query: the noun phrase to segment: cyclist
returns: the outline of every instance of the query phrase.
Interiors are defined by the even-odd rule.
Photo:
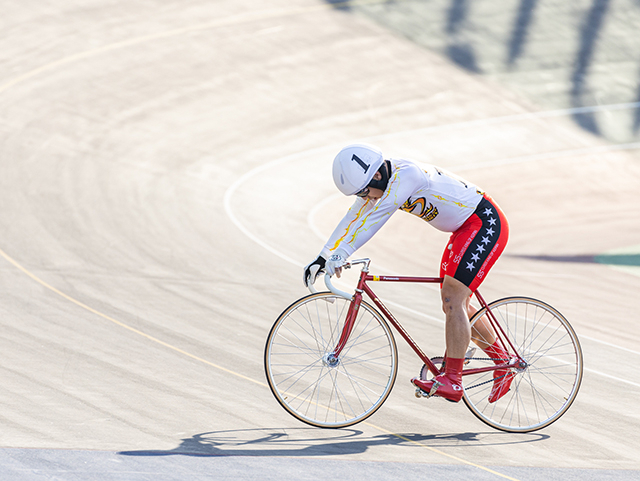
[[[342,267],[350,255],[370,239],[396,211],[402,210],[418,216],[439,230],[452,233],[440,263],[440,276],[444,278],[441,288],[442,308],[445,314],[445,334],[446,348],[444,372],[431,380],[412,379],[413,384],[428,393],[457,403],[462,397],[461,374],[471,336],[470,317],[477,311],[470,303],[470,297],[483,280],[504,249],[508,239],[508,221],[496,203],[476,186],[440,168],[403,159],[385,159],[379,148],[368,144],[358,143],[346,146],[336,156],[333,163],[333,180],[343,194],[357,196],[356,200],[334,231],[316,259],[304,267],[303,278],[304,284],[314,283],[321,271],[340,277]],[[489,328],[482,321],[476,323],[474,341],[498,364],[509,358]],[[494,374],[494,383],[488,402],[494,402],[508,392],[513,376],[508,370],[496,370]],[[484,341],[475,341],[480,336]]]

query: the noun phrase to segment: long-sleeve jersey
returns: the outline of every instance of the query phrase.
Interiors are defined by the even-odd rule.
[[[381,198],[376,201],[358,197],[345,216],[340,222],[328,240],[321,253],[324,258],[328,258],[338,247],[350,256],[371,238],[397,210],[403,210],[421,218],[439,230],[446,232],[454,232],[472,215],[483,197],[483,193],[479,188],[455,175],[428,164],[422,164],[402,159],[390,159],[392,170],[388,185]]]

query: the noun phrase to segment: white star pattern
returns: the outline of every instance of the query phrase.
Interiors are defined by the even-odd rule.
[[[490,237],[491,236],[494,234],[494,230],[491,228],[490,227],[487,231],[487,233]]]
[[[487,237],[483,237],[482,239],[482,243],[486,244],[484,245],[491,243],[491,240]]]
[[[484,212],[484,215],[492,215],[493,213],[493,212],[490,208],[486,208]]]
[[[479,244],[478,244],[476,248],[476,250],[480,252],[481,253],[483,253],[485,251],[485,247],[483,245]]]
[[[473,261],[479,261],[479,255],[476,253],[474,253],[471,258],[472,258]]]
[[[491,217],[488,221],[490,225],[493,225],[491,226],[495,225],[496,221],[496,219],[492,218]]]
[[[467,269],[471,271],[475,268],[474,264],[472,262],[468,262],[467,265]]]

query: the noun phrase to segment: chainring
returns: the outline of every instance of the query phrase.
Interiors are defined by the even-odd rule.
[[[428,368],[426,364],[423,364],[420,373],[420,380],[425,381],[430,380],[433,376],[431,372]],[[437,356],[430,359],[441,372],[443,368],[444,356]],[[465,355],[465,365],[469,363],[476,351],[476,347],[470,347]]]
[[[423,364],[420,372],[420,376],[419,376],[422,381],[426,381],[431,379],[434,377],[426,364]],[[444,357],[440,356],[431,358],[431,360],[436,366],[441,371],[444,360]]]

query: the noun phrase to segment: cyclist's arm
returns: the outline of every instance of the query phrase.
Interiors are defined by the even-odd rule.
[[[338,249],[342,250],[349,256],[370,239],[406,201],[413,192],[417,189],[420,178],[416,176],[412,176],[410,171],[402,171],[396,170],[391,178],[390,183],[382,198],[376,202],[366,199],[357,199],[332,234],[322,250],[323,257],[327,258]]]
[[[360,224],[375,205],[373,201],[357,197],[354,203],[343,218],[336,227],[326,243],[321,253],[322,257],[329,258],[335,250],[339,248],[346,238],[355,230],[355,226]],[[347,255],[351,255],[354,251],[353,249],[347,250],[343,248]]]

